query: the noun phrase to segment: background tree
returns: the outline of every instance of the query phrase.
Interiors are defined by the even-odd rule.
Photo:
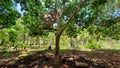
[[[4,0],[0,2],[0,29],[7,28],[13,25],[15,25],[16,20],[20,15],[17,11],[12,0]]]
[[[8,43],[9,45],[9,41],[14,42],[15,42],[15,39],[14,39],[16,36],[16,32],[10,28],[15,25],[16,25],[16,21],[20,16],[20,15],[17,10],[13,1],[11,0],[4,0],[0,2],[0,35],[1,33],[0,37],[0,41],[2,41],[1,44],[1,45],[8,46],[9,46]]]
[[[80,31],[80,29],[78,25],[73,23],[70,23],[68,27],[65,31],[65,33],[70,39],[70,45],[73,49],[75,46],[74,39],[72,38],[76,38]]]

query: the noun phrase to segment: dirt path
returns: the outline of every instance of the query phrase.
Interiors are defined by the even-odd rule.
[[[86,51],[72,50],[61,50],[60,59],[61,59],[60,62],[61,68],[69,67],[70,68],[120,68],[120,51],[118,50],[108,50],[103,49],[99,50]],[[12,58],[0,59],[0,68],[53,68],[53,64],[54,60],[53,61],[54,55],[52,51],[38,51],[40,52],[36,52],[36,53],[26,57],[20,59],[16,61],[15,59],[14,61],[14,57]],[[74,60],[76,61],[73,61]]]

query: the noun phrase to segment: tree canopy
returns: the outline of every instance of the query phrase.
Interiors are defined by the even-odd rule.
[[[20,15],[17,11],[14,4],[12,0],[2,0],[0,3],[0,29],[6,28],[12,26],[13,24],[14,26],[17,19]]]
[[[72,17],[73,12],[77,7],[81,1],[75,0],[57,0],[28,0],[30,1],[24,0],[15,0],[18,4],[19,2],[22,7],[23,8],[20,10],[25,10],[24,16],[23,18],[26,23],[30,29],[31,30],[30,33],[35,34],[42,34],[40,35],[48,34],[49,31],[56,31],[57,28],[58,30],[58,26],[59,24],[55,21],[54,20],[54,16],[56,9],[59,10],[60,14],[60,27],[61,31],[63,29],[65,24],[67,23],[70,18],[71,15]],[[116,12],[116,10],[119,10],[119,5],[116,4],[120,2],[118,0],[114,1],[114,0],[93,0],[89,1],[85,1],[84,6],[84,7],[79,10],[78,11],[70,22],[75,23],[70,26],[75,28],[77,27],[83,29],[93,24],[102,27],[110,27],[117,22],[113,21],[114,20],[119,21],[119,17],[114,16],[114,15]],[[48,16],[45,18],[44,19],[45,14]],[[70,29],[71,31],[72,33],[72,29]],[[40,16],[44,15],[43,17]],[[50,18],[47,18],[48,17]]]

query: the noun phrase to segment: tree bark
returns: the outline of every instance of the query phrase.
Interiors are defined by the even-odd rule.
[[[59,66],[59,48],[60,50],[59,43],[60,37],[61,35],[60,34],[56,34],[55,37],[56,37],[55,46],[55,59],[53,60],[55,60],[54,64],[54,68],[58,68]]]

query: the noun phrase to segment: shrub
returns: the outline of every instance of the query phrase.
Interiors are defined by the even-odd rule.
[[[98,42],[93,40],[94,41],[89,42],[86,47],[87,48],[93,49],[97,49],[102,47]]]

